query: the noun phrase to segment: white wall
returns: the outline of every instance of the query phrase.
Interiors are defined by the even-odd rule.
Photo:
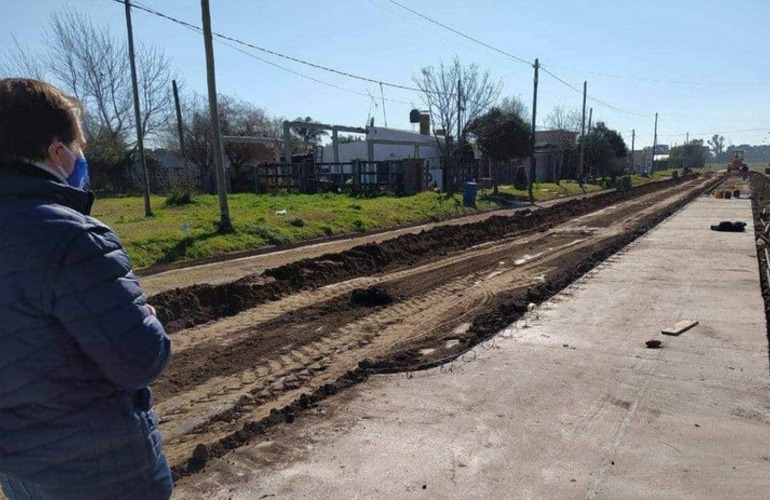
[[[438,146],[435,137],[422,135],[408,131],[378,127],[370,127],[366,139],[383,140],[416,141],[420,142],[419,153],[419,158],[428,159],[429,171],[439,187],[442,188],[440,165],[441,150]],[[415,158],[414,146],[409,146],[382,144],[374,144],[374,161],[383,161]],[[356,160],[368,161],[368,149],[366,140],[338,145],[339,157],[339,162],[346,163]],[[331,144],[323,147],[323,162],[334,162],[333,146]]]

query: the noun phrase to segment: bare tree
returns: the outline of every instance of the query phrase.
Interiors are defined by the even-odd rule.
[[[502,111],[512,113],[525,120],[529,120],[530,112],[528,105],[520,98],[515,96],[503,97],[499,107]]]
[[[0,74],[4,77],[22,77],[33,78],[39,80],[46,80],[47,72],[46,67],[42,60],[36,56],[27,48],[22,46],[16,37],[12,36],[13,48],[6,52],[6,56],[4,60],[0,61]]]
[[[567,108],[561,105],[557,105],[545,118],[545,123],[547,127],[554,130],[561,131],[558,135],[558,143],[559,160],[556,169],[555,176],[558,184],[561,179],[567,158],[575,155],[570,155],[571,151],[576,148],[576,138],[581,128],[582,122],[582,113],[575,108]]]
[[[283,120],[269,116],[265,110],[248,102],[227,95],[218,95],[219,119],[222,134],[227,136],[264,137],[276,138],[280,136]],[[185,137],[185,147],[184,156],[198,168],[202,176],[208,177],[214,163],[211,125],[207,100],[200,96],[191,96],[183,99],[183,126]],[[233,175],[233,179],[242,188],[246,180],[246,167],[260,161],[271,161],[275,156],[274,146],[267,144],[259,144],[244,142],[227,142],[223,148]],[[167,126],[166,141],[174,151],[178,148],[177,134],[174,126]]]
[[[459,142],[463,142],[468,130],[468,124],[485,112],[496,102],[502,89],[502,81],[493,81],[488,71],[481,72],[476,63],[464,67],[456,55],[450,64],[446,64],[442,61],[438,67],[426,66],[413,80],[423,93],[422,98],[429,110],[433,123],[440,125],[446,136],[451,136],[457,128],[459,118],[460,132]],[[460,90],[462,95],[461,104],[462,110],[458,109],[458,94]]]
[[[277,137],[273,120],[268,116],[265,110],[250,103],[227,96],[219,96],[220,123],[222,135],[252,137]],[[224,151],[237,179],[243,177],[243,168],[260,160],[270,160],[275,156],[274,145],[259,144],[243,142],[230,142],[225,145]]]
[[[555,130],[563,130],[576,133],[581,130],[582,117],[581,113],[575,108],[567,108],[564,106],[558,105],[546,116],[545,121],[546,126]]]
[[[104,25],[97,25],[85,14],[71,10],[54,12],[50,19],[50,26],[46,31],[46,51],[35,55],[15,41],[14,49],[6,52],[0,68],[5,74],[51,80],[80,101],[84,108],[84,128],[90,139],[99,136],[103,144],[112,143],[116,149],[126,142],[131,148],[136,140],[128,51],[123,37],[112,32]],[[173,115],[173,100],[171,96],[171,82],[177,76],[169,58],[160,49],[139,44],[136,53],[141,107],[142,132],[145,137],[155,138],[163,131],[165,124]]]

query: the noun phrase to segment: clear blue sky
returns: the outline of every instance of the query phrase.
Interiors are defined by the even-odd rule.
[[[620,131],[630,146],[630,130],[635,127],[641,146],[652,144],[655,111],[659,112],[659,143],[682,143],[688,130],[693,138],[708,138],[702,134],[722,133],[730,144],[770,142],[770,69],[768,23],[770,19],[770,3],[765,0],[630,0],[552,1],[478,0],[399,0],[405,4],[441,22],[527,60],[538,57],[542,64],[577,88],[588,79],[589,94],[616,107],[649,116],[639,117],[613,111],[593,102],[594,121],[603,120]],[[532,100],[532,69],[444,30],[402,10],[385,0],[211,0],[213,31],[304,59],[380,80],[412,85],[412,76],[421,68],[457,54],[464,63],[476,62],[504,82],[503,94]],[[362,126],[371,110],[380,126],[383,121],[379,87],[261,54],[256,55],[309,76],[377,97],[378,108],[374,109],[370,98],[331,88],[270,66],[219,43],[215,44],[218,91],[248,100],[281,117],[311,116],[319,121]],[[13,35],[33,50],[45,49],[42,42],[51,12],[57,9],[75,9],[92,17],[95,22],[108,24],[117,36],[125,36],[124,6],[111,0],[3,0],[3,15],[0,19],[0,47],[11,47]],[[204,49],[201,35],[144,12],[133,11],[135,39],[162,47],[178,67],[188,90],[206,92]],[[581,96],[541,72],[538,109],[539,123],[555,105],[581,107]],[[408,110],[421,103],[419,94],[385,87],[385,96],[406,104],[386,103],[388,126],[409,129]],[[145,5],[200,26],[200,2],[196,0],[144,0]],[[697,82],[701,85],[642,81],[637,78]]]

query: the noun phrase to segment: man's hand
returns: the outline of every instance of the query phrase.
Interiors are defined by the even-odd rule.
[[[149,304],[145,304],[145,307],[148,311],[151,316],[155,317],[157,316],[155,308]]]

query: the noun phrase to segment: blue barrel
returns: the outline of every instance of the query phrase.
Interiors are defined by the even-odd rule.
[[[478,184],[475,182],[466,182],[464,186],[463,197],[463,202],[464,206],[472,207],[476,207],[476,200],[478,188]]]

